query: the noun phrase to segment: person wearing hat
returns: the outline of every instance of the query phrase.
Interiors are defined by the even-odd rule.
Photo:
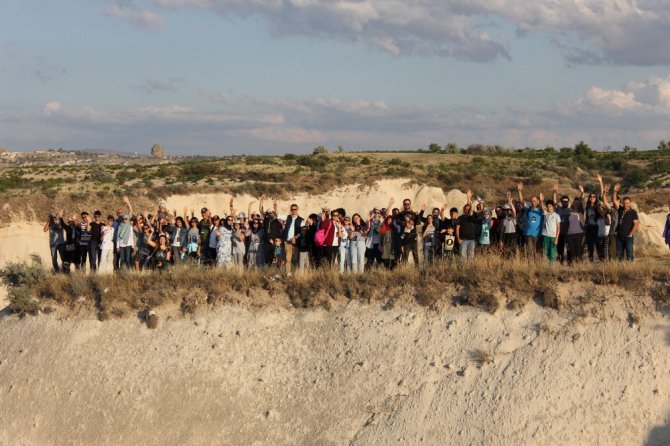
[[[282,238],[283,227],[280,221],[276,218],[277,214],[277,208],[278,204],[276,199],[273,202],[273,208],[266,211],[264,221],[264,230],[266,235],[265,252],[265,259],[268,265],[272,264],[275,247],[275,240],[278,238]],[[261,198],[260,210],[263,212],[262,200],[266,197],[264,194]]]
[[[304,220],[298,213],[298,205],[294,203],[290,205],[290,213],[286,218],[284,228],[282,234],[282,240],[284,241],[286,256],[286,268],[287,274],[291,274],[293,268],[298,262],[298,256],[294,254],[300,229],[304,224]]]
[[[507,191],[507,202],[502,207],[503,216],[500,220],[499,229],[499,247],[503,254],[508,255],[514,254],[516,251],[517,233],[516,226],[517,221],[516,210],[513,203],[511,191]]]

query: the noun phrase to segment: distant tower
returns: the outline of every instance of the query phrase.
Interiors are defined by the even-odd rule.
[[[166,155],[164,149],[158,144],[154,144],[151,149],[151,156],[155,158],[166,158]]]

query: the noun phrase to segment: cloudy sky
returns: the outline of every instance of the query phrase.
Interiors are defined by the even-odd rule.
[[[241,0],[1,0],[0,13],[0,145],[18,151],[49,147],[109,149],[146,152],[158,142],[172,154],[308,153],[316,144],[349,149],[415,149],[431,142],[466,145],[476,143],[522,147],[571,146],[583,139],[596,149],[624,147],[655,148],[660,139],[670,139],[670,0],[533,0]]]

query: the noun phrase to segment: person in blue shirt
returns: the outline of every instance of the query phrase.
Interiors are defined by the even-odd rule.
[[[540,199],[535,195],[531,196],[530,203],[526,203],[523,197],[523,182],[518,182],[518,189],[519,199],[525,211],[524,228],[525,246],[527,254],[534,255],[541,252],[543,244],[542,237],[542,230],[544,223],[544,217]]]

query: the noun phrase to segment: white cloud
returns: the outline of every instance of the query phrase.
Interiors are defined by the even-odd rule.
[[[284,127],[275,126],[271,127],[256,128],[249,130],[241,131],[241,133],[245,133],[259,139],[276,142],[298,144],[316,144],[326,142],[327,138],[322,132],[314,130],[308,130],[292,127]]]
[[[518,35],[531,32],[547,35],[559,48],[570,63],[611,63],[627,65],[661,65],[670,63],[670,3],[666,0],[577,0],[566,2],[551,0],[537,0],[530,2],[515,0],[418,0],[412,1],[390,0],[152,0],[155,5],[167,8],[194,7],[213,11],[225,17],[261,16],[276,35],[320,36],[357,43],[396,55],[413,54],[436,54],[478,61],[486,61],[510,57],[509,42]],[[517,34],[492,24],[501,22],[517,28]]]
[[[631,146],[653,148],[662,139],[670,138],[667,122],[670,118],[670,76],[630,82],[618,88],[592,87],[579,98],[535,110],[521,109],[490,110],[482,107],[460,107],[438,108],[420,105],[400,106],[373,99],[320,98],[303,100],[225,96],[225,101],[215,103],[218,109],[202,109],[188,104],[150,105],[128,110],[119,110],[90,107],[71,107],[58,101],[47,102],[39,111],[18,113],[0,112],[0,140],[5,145],[21,149],[42,147],[46,144],[57,147],[105,147],[133,151],[146,143],[158,140],[182,153],[193,150],[197,153],[250,153],[294,151],[309,151],[316,143],[334,147],[340,144],[351,149],[415,149],[431,142],[445,143],[451,141],[464,145],[475,143],[523,147],[570,146],[583,139],[595,148]]]
[[[140,9],[129,3],[114,2],[107,8],[103,12],[103,14],[112,17],[125,21],[142,28],[150,29],[159,28],[164,25],[164,18],[160,15],[149,10]]]

